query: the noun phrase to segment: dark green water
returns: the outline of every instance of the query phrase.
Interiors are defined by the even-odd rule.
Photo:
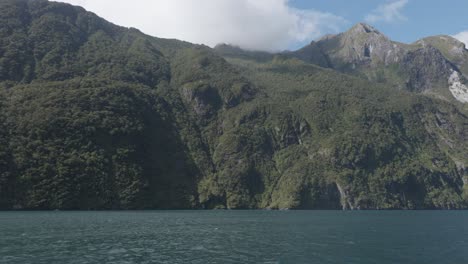
[[[0,263],[279,263],[357,263],[361,264],[412,263],[433,263],[468,264],[468,211],[403,211],[381,212],[303,211],[149,211],[145,212],[0,212]]]

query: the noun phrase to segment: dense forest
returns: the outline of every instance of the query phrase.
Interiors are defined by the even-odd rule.
[[[175,40],[169,40],[148,36],[135,29],[116,26],[79,7],[43,0],[0,0],[0,209],[211,209],[215,208],[240,209],[459,209],[468,207],[468,111],[465,103],[399,88],[395,84],[338,71],[297,54],[267,54],[220,47],[216,49]]]

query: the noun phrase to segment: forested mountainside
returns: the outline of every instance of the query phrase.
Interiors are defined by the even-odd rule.
[[[162,39],[148,36],[135,29],[116,26],[79,7],[43,0],[0,0],[0,209],[196,209],[200,208],[345,209],[455,209],[468,207],[468,145],[468,119],[466,103],[451,92],[456,81],[459,94],[464,92],[465,60],[444,49],[440,38],[425,40],[423,50],[405,51],[404,67],[418,76],[431,76],[421,81],[400,76],[391,62],[376,62],[383,78],[373,78],[371,67],[352,66],[347,70],[348,61],[337,67],[335,61],[343,52],[328,53],[314,43],[297,52],[274,54],[244,51],[226,46],[213,49],[176,40]],[[426,62],[426,57],[438,67],[446,67],[441,76],[432,76],[433,69]]]

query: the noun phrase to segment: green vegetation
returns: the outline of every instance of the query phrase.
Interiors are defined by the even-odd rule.
[[[466,208],[468,203],[463,164],[468,164],[467,112],[457,104],[395,89],[384,80],[377,84],[291,58],[288,54],[274,55],[220,46],[216,50],[183,42],[149,37],[135,30],[117,27],[79,8],[43,0],[7,0],[0,2],[0,209],[101,209],[210,208],[377,209]]]
[[[412,44],[406,44],[393,41],[371,26],[359,23],[347,31],[336,35],[331,35],[314,42],[299,50],[287,54],[288,56],[297,58],[303,61],[369,80],[370,82],[384,83],[399,90],[407,90],[445,99],[457,103],[458,99],[450,91],[448,82],[454,72],[461,76],[461,83],[467,84],[466,78],[468,66],[468,51],[463,43],[449,36],[438,36],[425,38]],[[239,57],[239,55],[232,56],[232,52],[224,52],[225,48],[222,54],[231,57]]]

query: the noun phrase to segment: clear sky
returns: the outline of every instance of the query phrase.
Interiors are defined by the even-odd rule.
[[[358,22],[365,22],[375,27],[394,40],[409,43],[426,36],[443,34],[455,36],[462,41],[468,43],[468,0],[60,0],[82,6],[116,24],[129,27],[135,27],[150,35],[166,38],[175,38],[195,43],[213,46],[220,43],[237,45],[245,49],[275,51],[299,48],[325,34],[342,32]]]

